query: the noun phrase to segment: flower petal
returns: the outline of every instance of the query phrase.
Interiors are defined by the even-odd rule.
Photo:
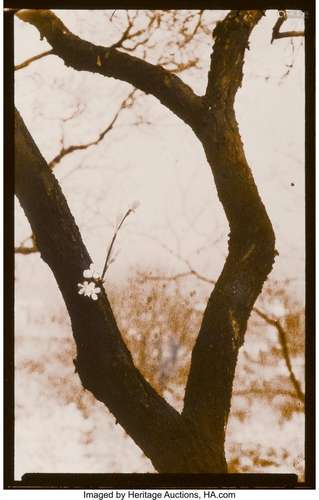
[[[140,202],[137,200],[136,200],[132,203],[131,208],[131,210],[134,211],[140,206]]]
[[[84,292],[84,288],[81,288],[78,292],[78,294],[82,295]]]
[[[92,272],[88,269],[83,272],[83,277],[87,278],[91,278],[92,276]]]
[[[97,300],[98,298],[98,296],[94,293],[92,293],[91,297],[93,300]]]
[[[102,292],[101,291],[100,287],[96,287],[94,290],[94,293],[98,294],[98,293]]]

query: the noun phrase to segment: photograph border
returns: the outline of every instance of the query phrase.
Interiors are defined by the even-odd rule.
[[[208,2],[179,1],[171,2],[164,1],[150,2],[141,1],[131,2],[120,0],[111,2],[103,2],[103,9],[120,8],[201,8],[208,8],[212,10],[234,8],[257,8],[274,9],[298,9],[305,11],[305,37],[306,115],[305,125],[306,139],[305,143],[306,221],[306,332],[305,352],[306,382],[305,407],[306,421],[305,446],[305,482],[296,483],[296,475],[290,474],[134,474],[25,474],[21,481],[14,481],[14,167],[14,113],[13,12],[5,9],[28,8],[36,8],[35,2],[26,2],[10,1],[4,1],[4,189],[4,360],[4,489],[42,489],[55,488],[81,489],[86,488],[102,489],[193,488],[256,488],[315,489],[315,294],[315,1],[251,2],[218,1],[208,7]],[[101,2],[54,2],[48,2],[49,8],[78,9],[102,9]]]

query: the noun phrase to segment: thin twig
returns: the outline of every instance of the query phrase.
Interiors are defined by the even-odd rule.
[[[37,247],[34,246],[30,247],[24,246],[22,245],[14,248],[16,249],[14,250],[16,254],[28,255],[30,254],[37,253],[38,251]]]
[[[114,244],[118,233],[125,220],[129,215],[131,213],[134,211],[132,208],[129,208],[121,220],[115,231],[108,249],[106,258],[104,266],[101,277],[102,282],[103,280],[106,272],[109,266],[109,261]]]
[[[279,17],[276,22],[273,28],[272,32],[272,36],[271,43],[273,43],[273,40],[278,39],[290,37],[299,37],[304,36],[304,31],[292,31],[280,32],[280,29],[283,24],[287,19],[287,15],[286,11],[281,11]]]
[[[186,277],[190,276],[194,276],[204,282],[211,284],[216,284],[216,281],[213,280],[208,278],[203,275],[202,275],[195,270],[193,269],[189,269],[191,270],[187,271],[168,276],[164,276],[156,275],[147,276],[147,279],[151,281],[172,281]],[[185,260],[184,262],[188,265],[188,262]]]
[[[121,112],[125,108],[131,106],[130,101],[137,90],[135,88],[122,102],[118,110],[110,123],[98,136],[95,140],[85,144],[81,145],[71,145],[66,148],[62,147],[60,151],[47,165],[52,169],[58,165],[64,157],[76,151],[88,149],[91,146],[99,144],[103,139],[107,133],[111,131]],[[15,253],[20,254],[27,255],[38,252],[38,249],[33,238],[33,234],[27,238],[17,247],[15,247]],[[29,240],[31,238],[33,242],[32,246],[25,246],[25,242]],[[75,170],[79,167],[77,167],[73,170]]]
[[[302,37],[304,36],[304,32],[302,31],[286,31],[288,32],[283,32],[277,33],[275,37],[272,38],[274,39],[278,39],[290,37]]]
[[[33,62],[47,56],[51,54],[53,54],[53,49],[51,49],[36,55],[30,58],[19,64],[14,66],[15,71],[19,70],[28,66]]]
[[[111,15],[110,20],[112,22],[113,17],[116,11],[117,10],[114,10]]]
[[[280,396],[284,395],[292,398],[296,398],[298,399],[294,391],[290,391],[286,390],[278,389],[277,390],[273,388],[267,387],[266,390],[263,388],[253,388],[241,390],[234,390],[233,395],[234,396],[252,396],[252,395],[268,397],[272,398],[276,396]]]
[[[198,15],[198,19],[196,24],[192,32],[188,34],[184,35],[184,39],[179,45],[180,48],[182,48],[193,39],[196,34],[198,30],[201,26],[202,18],[204,11],[205,10],[199,10]]]
[[[129,103],[137,89],[134,89],[122,102],[118,110],[115,114],[112,120],[106,128],[100,133],[96,139],[87,143],[83,144],[71,145],[65,148],[63,147],[60,151],[48,164],[51,169],[52,169],[66,156],[76,151],[85,150],[92,146],[97,145],[102,141],[107,133],[111,131],[119,116],[122,110],[129,106]]]
[[[138,14],[137,10],[136,13],[132,18],[130,17],[128,11],[127,14],[127,20],[128,24],[125,30],[118,41],[113,44],[109,47],[110,49],[119,48],[124,48],[123,43],[127,40],[131,40],[136,37],[144,33],[146,29],[140,29],[134,32],[131,32],[131,30],[134,26],[134,22]],[[146,38],[145,43],[147,40]]]
[[[283,355],[290,377],[293,386],[299,399],[304,403],[305,399],[305,396],[301,388],[300,383],[297,379],[294,373],[292,366],[288,349],[287,336],[286,332],[282,326],[279,320],[272,319],[262,311],[255,307],[254,312],[268,323],[276,328],[278,333],[278,337],[281,347]]]
[[[25,255],[27,255],[38,252],[38,250],[36,242],[34,235],[31,235],[23,240],[18,247],[15,247],[15,253]],[[25,242],[29,241],[30,239],[32,244],[31,246],[27,246]]]

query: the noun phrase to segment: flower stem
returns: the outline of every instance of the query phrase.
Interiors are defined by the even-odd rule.
[[[116,229],[114,234],[107,252],[107,254],[104,266],[101,277],[102,281],[103,281],[106,272],[108,267],[109,260],[111,256],[112,249],[114,245],[117,235],[121,227],[125,220],[128,216],[133,210],[130,208],[125,214]]]

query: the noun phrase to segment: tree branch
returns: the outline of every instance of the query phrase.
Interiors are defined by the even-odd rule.
[[[200,97],[195,94],[189,86],[182,82],[182,80],[160,66],[153,65],[141,59],[120,51],[115,48],[98,46],[81,39],[69,31],[59,18],[49,10],[21,10],[16,14],[20,19],[33,25],[39,30],[41,37],[45,37],[53,49],[53,53],[62,58],[66,65],[80,71],[88,71],[128,82],[146,93],[155,96],[164,105],[188,124],[194,124],[202,109],[202,102]]]
[[[304,31],[292,31],[280,32],[280,29],[283,24],[287,19],[287,15],[286,11],[281,11],[281,13],[274,26],[272,32],[272,37],[271,42],[272,44],[275,39],[278,39],[290,37],[300,37],[304,36]]]
[[[56,279],[70,315],[73,333],[77,348],[76,368],[84,388],[90,390],[96,398],[104,403],[122,426],[152,461],[155,468],[160,472],[204,472],[217,470],[219,457],[214,462],[215,452],[214,443],[207,443],[192,422],[184,418],[163,399],[156,392],[137,369],[119,331],[104,289],[102,289],[97,302],[78,294],[77,283],[82,280],[83,271],[89,267],[91,260],[59,185],[34,142],[18,112],[16,112],[15,123],[15,192],[30,222],[42,258],[50,267]]]
[[[24,239],[18,247],[15,247],[15,253],[20,254],[27,255],[38,252],[38,250],[36,242],[34,235],[32,235]],[[27,240],[28,241],[31,240],[31,245],[26,245]]]
[[[38,251],[37,247],[33,246],[31,247],[20,245],[17,247],[15,247],[15,253],[18,254],[27,255],[35,253],[39,252]]]
[[[275,327],[278,333],[279,342],[281,346],[282,352],[289,374],[291,382],[296,392],[298,398],[303,404],[305,401],[305,396],[301,388],[300,383],[297,379],[294,373],[292,366],[288,348],[287,337],[287,333],[283,327],[278,319],[273,319],[258,308],[255,307],[254,310],[255,313],[269,324]]]
[[[49,168],[52,169],[56,167],[62,160],[66,156],[76,151],[85,150],[94,145],[98,145],[104,138],[106,134],[112,130],[122,110],[130,106],[131,106],[131,101],[137,89],[134,89],[122,102],[119,108],[115,114],[112,120],[109,124],[99,135],[95,140],[84,144],[78,145],[72,145],[65,148],[64,145],[59,152],[48,164]],[[19,246],[15,247],[15,254],[29,255],[38,252],[38,248],[35,242],[34,234],[24,240]],[[32,246],[26,246],[25,242],[31,239],[32,241]]]
[[[203,10],[199,10],[198,15],[198,19],[191,33],[187,34],[185,32],[184,36],[184,39],[179,45],[180,48],[184,47],[187,43],[192,40],[198,31],[201,26],[203,13],[204,12]]]
[[[263,11],[231,11],[224,20],[217,24],[213,34],[215,40],[205,97],[207,111],[203,117],[202,129],[197,134],[202,143],[215,180],[218,195],[226,214],[230,226],[229,243],[229,251],[224,267],[207,304],[199,334],[193,350],[190,371],[185,393],[183,415],[193,419],[213,441],[224,442],[226,428],[230,407],[233,381],[239,348],[243,344],[248,318],[265,281],[272,268],[274,259],[274,235],[272,226],[260,197],[251,172],[246,160],[234,110],[234,101],[236,93],[242,82],[242,71],[245,53],[251,32],[263,15]]]
[[[37,237],[38,246],[44,261],[51,267],[67,306],[71,319],[74,336],[77,346],[77,357],[76,366],[84,387],[92,391],[95,397],[107,405],[120,423],[142,448],[149,447],[142,436],[147,434],[148,419],[152,420],[152,427],[157,423],[162,433],[170,421],[178,422],[178,415],[163,399],[159,397],[134,366],[131,356],[120,335],[105,292],[102,290],[101,298],[95,303],[77,294],[77,283],[82,280],[83,270],[89,267],[91,260],[59,186],[29,134],[18,112],[16,118],[16,193],[30,221],[33,231]],[[131,423],[125,415],[132,415]],[[146,441],[153,438],[149,436]],[[152,433],[156,432],[153,427]]]
[[[128,40],[131,40],[140,35],[144,33],[145,30],[143,29],[138,30],[134,32],[131,32],[132,28],[133,28],[134,22],[137,16],[137,12],[133,18],[130,17],[128,11],[127,12],[127,18],[128,24],[122,35],[119,40],[110,46],[110,48],[123,48],[127,51],[126,47],[124,47],[123,43]],[[148,40],[146,39],[140,43],[144,43]],[[137,44],[139,43],[138,41]]]
[[[14,66],[15,71],[19,70],[28,66],[33,62],[49,55],[54,53],[53,52],[52,49],[46,51],[32,57],[19,64]]]
[[[71,145],[67,147],[63,147],[59,152],[47,165],[52,169],[66,156],[76,151],[85,150],[92,146],[97,145],[103,140],[106,134],[110,132],[113,128],[120,115],[121,111],[127,107],[136,91],[135,88],[122,102],[119,108],[111,121],[107,126],[98,136],[95,140],[88,142],[84,144],[77,144]]]

